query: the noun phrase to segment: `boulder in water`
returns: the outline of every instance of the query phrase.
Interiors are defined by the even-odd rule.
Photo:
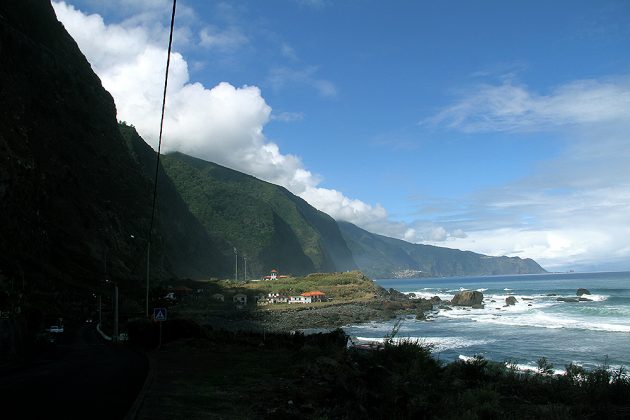
[[[578,302],[578,298],[568,297],[559,297],[555,300],[558,301],[573,303],[577,303]]]
[[[461,306],[467,306],[478,305],[482,303],[483,297],[483,293],[476,291],[462,291],[457,293],[456,293],[451,302],[452,305]]]
[[[591,295],[591,293],[588,289],[582,288],[578,288],[576,292],[577,297],[578,296],[587,295]]]
[[[518,301],[517,300],[514,296],[510,296],[505,299],[506,305],[516,305],[514,304]]]

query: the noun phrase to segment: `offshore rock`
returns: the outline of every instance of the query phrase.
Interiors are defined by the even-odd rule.
[[[505,299],[506,305],[515,305],[516,302],[518,302],[516,298],[514,296],[510,296]]]
[[[462,291],[457,293],[456,293],[451,302],[452,305],[461,306],[467,306],[478,305],[482,303],[483,297],[483,293],[476,291]]]
[[[577,296],[581,296],[586,294],[587,295],[591,295],[591,293],[588,289],[582,288],[578,288],[576,292],[576,293]]]

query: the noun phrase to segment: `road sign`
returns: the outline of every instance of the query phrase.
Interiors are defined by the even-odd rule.
[[[167,317],[167,309],[165,308],[154,308],[153,316],[154,320],[159,321],[166,321]]]

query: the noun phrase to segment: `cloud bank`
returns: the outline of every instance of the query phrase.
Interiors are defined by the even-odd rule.
[[[171,57],[166,113],[162,148],[164,152],[178,151],[206,160],[218,163],[285,187],[317,208],[337,219],[355,223],[385,221],[388,213],[379,205],[373,206],[358,200],[349,198],[338,191],[319,187],[320,178],[305,168],[299,157],[282,153],[277,145],[265,136],[264,127],[272,118],[281,121],[295,121],[303,118],[303,114],[286,112],[274,117],[259,88],[252,86],[236,87],[224,81],[211,88],[190,80],[187,61],[181,53],[174,52]],[[160,22],[165,8],[156,8],[154,3],[125,0],[136,14],[119,23],[106,23],[99,14],[88,15],[64,2],[54,2],[53,6],[59,19],[76,41],[116,103],[119,119],[131,123],[155,150],[158,136],[166,53],[166,28],[154,22]],[[203,48],[225,50],[237,49],[248,42],[247,37],[234,26],[224,30],[204,24],[195,36],[192,27],[180,26],[176,35],[181,34],[183,44],[197,41],[196,45]],[[274,73],[274,83],[279,86],[288,83],[305,83],[313,85],[322,96],[334,96],[337,91],[331,82],[314,78],[314,67],[303,71],[291,71],[283,67]],[[193,10],[185,9],[184,22],[195,19]]]

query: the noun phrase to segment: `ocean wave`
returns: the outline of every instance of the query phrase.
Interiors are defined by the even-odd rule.
[[[437,295],[440,299],[445,300],[451,300],[453,296],[453,294],[442,293],[438,292],[437,292],[415,291],[411,292],[406,292],[407,295],[411,293],[414,293],[417,298],[420,298],[429,299]]]
[[[600,331],[630,333],[630,327],[627,323],[601,322],[595,322],[591,320],[587,320],[582,317],[572,317],[565,314],[561,315],[547,314],[536,310],[531,311],[510,313],[509,311],[502,311],[502,313],[489,313],[485,311],[477,314],[473,311],[463,313],[453,316],[449,310],[444,316],[449,317],[465,317],[475,322],[485,323],[499,325],[522,327],[532,327],[550,329],[568,329]]]
[[[481,346],[491,344],[495,340],[467,339],[460,337],[417,337],[411,336],[409,337],[398,337],[394,338],[394,342],[398,342],[406,340],[416,341],[421,345],[425,345],[432,346],[432,352],[440,352],[451,349],[472,347],[473,346]],[[384,338],[374,337],[366,337],[356,336],[354,341],[362,342],[368,344],[381,344],[384,342]]]

